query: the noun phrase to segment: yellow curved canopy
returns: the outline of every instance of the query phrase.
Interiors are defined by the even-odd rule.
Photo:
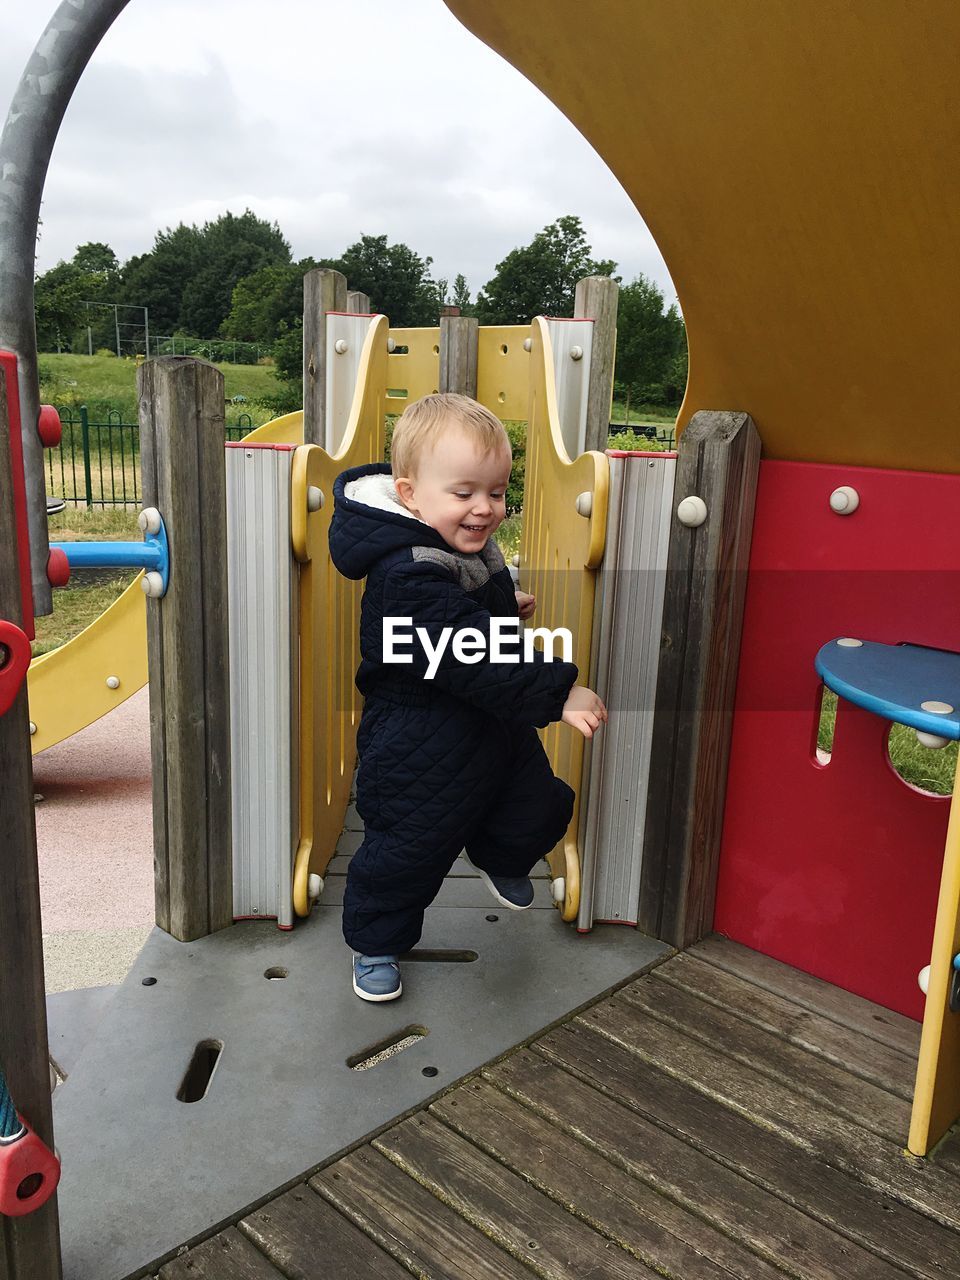
[[[747,410],[756,420],[768,457],[960,472],[957,396],[960,372],[956,331],[960,269],[960,96],[957,90],[960,7],[952,0],[604,0],[586,5],[565,0],[445,0],[461,21],[544,91],[592,143],[629,194],[655,237],[671,272],[688,327],[690,378],[680,425],[699,409]]]

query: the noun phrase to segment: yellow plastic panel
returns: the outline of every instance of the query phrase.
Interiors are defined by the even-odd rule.
[[[960,1014],[949,1011],[949,993],[953,970],[953,959],[960,951],[960,772],[958,768],[955,782],[947,834],[928,985],[908,1146],[910,1151],[924,1156],[960,1116]]]
[[[560,431],[553,357],[546,321],[537,317],[531,327],[530,378],[524,499],[519,571],[521,588],[535,595],[538,606],[527,627],[569,628],[573,641],[572,658],[579,670],[579,684],[589,684],[596,575],[604,552],[610,465],[604,453],[587,451],[571,462],[565,450]],[[566,835],[548,858],[554,877],[564,876],[566,893],[561,908],[564,921],[575,920],[579,908],[581,859],[577,841],[584,740],[578,729],[556,722],[540,732],[554,772],[577,791],[577,803]],[[579,514],[577,499],[589,515]]]
[[[101,616],[65,645],[32,661],[27,677],[31,721],[37,726],[31,740],[33,755],[54,745],[99,719],[143,687],[147,683],[146,602],[138,577]],[[247,435],[248,441],[263,443],[302,443],[302,410],[271,421]],[[120,681],[114,690],[105,683],[112,676]]]
[[[37,729],[30,739],[34,755],[54,745],[94,722],[143,687],[147,680],[146,601],[140,585],[141,573],[102,615],[65,645],[32,661],[28,674],[29,715]],[[114,690],[106,684],[112,677],[120,682]]]
[[[434,393],[439,389],[439,351],[440,331],[438,327],[391,329],[389,333],[397,347],[407,346],[407,353],[392,352],[387,356],[386,379],[387,394],[385,413],[400,414],[407,405],[426,395]]]
[[[768,457],[948,472],[960,472],[957,418],[960,348],[955,338],[960,250],[960,102],[957,86],[960,4],[947,0],[610,0],[586,7],[578,0],[446,0],[448,7],[474,32],[546,93],[590,141],[628,193],[656,239],[675,283],[688,329],[691,371],[680,424],[702,409],[746,410],[756,422]]]
[[[300,563],[300,837],[294,865],[293,900],[297,916],[309,915],[308,883],[311,872],[323,876],[342,830],[356,761],[356,732],[364,702],[353,681],[359,664],[359,619],[363,582],[350,580],[337,573],[329,554],[328,536],[333,513],[333,482],[346,469],[383,458],[388,321],[379,315],[368,331],[361,356],[352,408],[339,453],[333,456],[317,445],[304,445],[295,452],[292,479],[292,538],[294,555]],[[314,486],[324,495],[319,510],[308,512],[308,488]]]
[[[522,345],[530,336],[529,325],[480,327],[478,338],[477,399],[503,421],[525,421],[528,409],[530,368],[530,354]]]

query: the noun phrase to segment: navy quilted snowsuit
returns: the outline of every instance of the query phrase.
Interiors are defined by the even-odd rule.
[[[367,578],[361,606],[360,663],[355,682],[365,701],[358,733],[357,809],[365,828],[364,841],[350,862],[343,907],[343,935],[353,950],[363,955],[400,954],[414,947],[422,933],[423,915],[462,849],[488,875],[526,876],[563,836],[571,819],[575,796],[571,787],[553,774],[536,729],[558,720],[579,671],[574,664],[542,658],[524,663],[522,646],[517,664],[457,661],[450,642],[432,679],[425,679],[428,659],[414,629],[424,627],[435,647],[443,627],[474,627],[489,637],[491,616],[518,617],[514,586],[500,550],[491,538],[480,553],[456,552],[433,527],[408,512],[397,499],[388,463],[372,463],[345,470],[336,478],[329,544],[334,566],[349,579]],[[383,662],[383,617],[412,618],[402,631],[412,639],[401,651],[414,659],[409,666]]]

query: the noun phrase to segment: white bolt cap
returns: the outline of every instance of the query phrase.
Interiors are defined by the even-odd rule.
[[[143,533],[154,535],[158,534],[162,526],[160,511],[152,506],[141,511],[138,517],[138,526]]]
[[[850,486],[840,486],[831,493],[829,500],[830,507],[837,515],[849,515],[856,511],[861,501],[857,490]]]
[[[112,675],[107,677],[105,682],[107,687],[112,690],[117,690],[120,686],[120,679],[114,675]]]
[[[141,587],[144,593],[148,598],[157,599],[162,597],[163,593],[163,579],[159,572],[154,571],[150,571],[145,573],[141,581]]]
[[[524,351],[529,352],[532,350],[532,338],[529,337],[524,340],[523,345]]]
[[[698,496],[688,496],[679,503],[676,513],[679,522],[687,527],[697,527],[703,524],[707,517],[707,508],[703,499]]]
[[[926,965],[919,971],[917,981],[920,989],[925,996],[928,992],[929,982],[931,967],[930,965]]]
[[[950,739],[942,736],[929,733],[918,729],[915,731],[919,744],[929,749],[941,749],[949,745]]]
[[[393,353],[395,349],[396,345],[396,340],[392,337],[387,337],[387,349],[389,353]]]
[[[588,518],[592,515],[593,495],[589,492],[583,492],[576,498],[576,509],[579,515]]]
[[[577,345],[571,348],[570,355],[571,359],[575,361],[581,360],[583,356],[583,350],[581,346]]]
[[[322,508],[324,501],[324,496],[322,491],[319,487],[310,485],[307,489],[307,507],[309,512],[316,512]]]
[[[952,705],[942,701],[934,700],[929,700],[921,702],[921,709],[928,712],[936,714],[947,715],[953,712],[954,708]]]
[[[551,888],[553,900],[556,904],[562,904],[565,899],[565,878],[561,876],[553,879]]]
[[[347,342],[343,339],[338,339],[335,343],[335,352],[338,354],[343,354],[347,352],[348,348]]]
[[[324,885],[324,878],[315,873],[311,873],[308,877],[307,894],[309,900],[314,901],[318,900],[322,893]]]
[[[863,647],[863,642],[858,639],[848,637],[837,639],[837,647],[854,648]]]
[[[29,732],[31,736],[35,735],[37,731],[37,726],[34,721],[29,721]]]
[[[512,566],[519,568],[520,564],[520,557],[519,553],[513,555],[512,560]]]

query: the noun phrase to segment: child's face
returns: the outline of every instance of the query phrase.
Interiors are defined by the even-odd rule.
[[[421,457],[418,477],[401,477],[394,482],[398,495],[407,508],[437,530],[449,545],[462,552],[479,552],[505,518],[505,496],[511,472],[512,455],[508,445],[481,458],[473,440],[454,422],[435,448]]]

